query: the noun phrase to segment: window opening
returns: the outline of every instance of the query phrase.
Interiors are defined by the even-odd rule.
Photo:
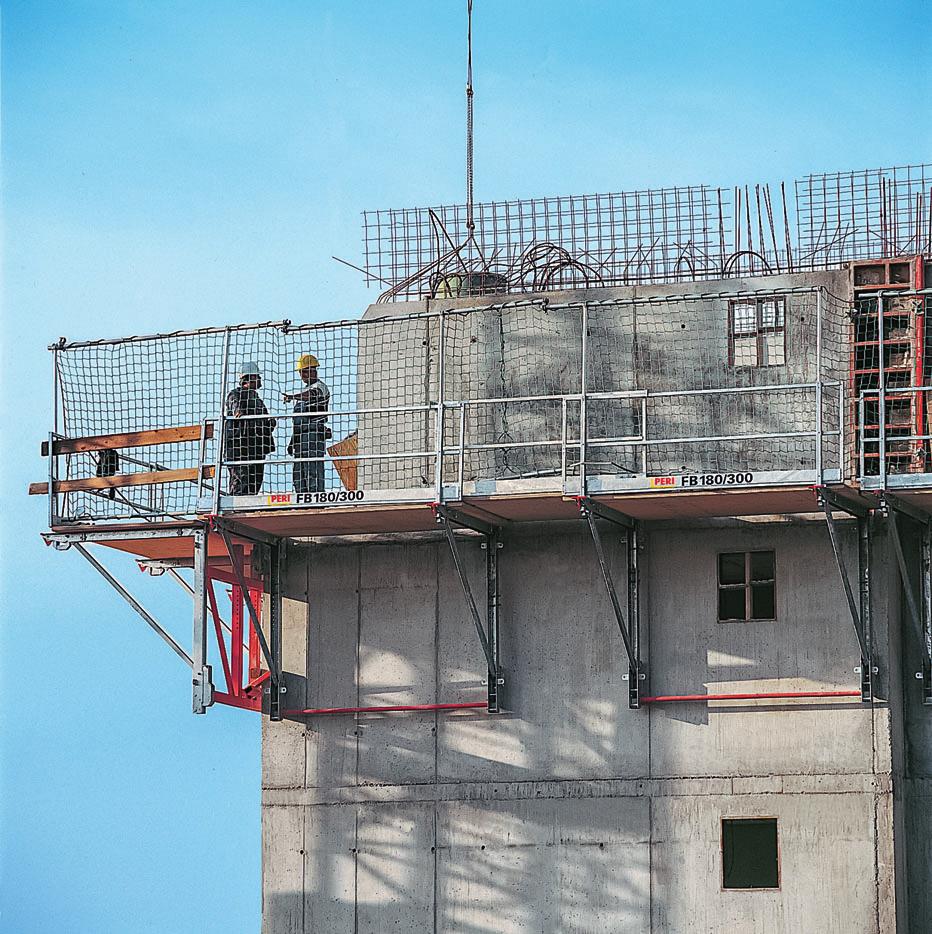
[[[776,818],[749,818],[731,819],[722,819],[721,847],[722,851],[722,884],[724,889],[776,889],[780,887],[778,833]]]
[[[771,551],[752,551],[754,552],[724,553],[718,555],[718,621],[770,621],[775,619],[775,553]]]
[[[732,300],[729,304],[729,364],[733,366],[764,367],[785,365],[786,359],[785,345],[786,297],[771,296],[752,299]]]

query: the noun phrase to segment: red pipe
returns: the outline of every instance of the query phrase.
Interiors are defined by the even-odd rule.
[[[817,691],[815,692],[778,692],[756,693],[732,693],[654,696],[641,698],[641,703],[684,702],[720,700],[745,700],[803,698],[861,697],[861,691]]]
[[[287,715],[326,715],[335,714],[400,712],[423,711],[456,710],[460,709],[487,708],[487,702],[471,702],[467,703],[454,703],[432,704],[372,706],[324,708],[282,711]]]

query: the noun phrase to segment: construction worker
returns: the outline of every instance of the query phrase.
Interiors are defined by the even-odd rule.
[[[239,372],[239,385],[227,394],[224,439],[224,454],[228,467],[230,481],[229,490],[230,495],[256,495],[262,486],[264,471],[264,463],[254,463],[263,459],[275,449],[274,437],[275,419],[248,416],[268,416],[268,411],[258,392],[262,384],[261,374],[256,363],[248,362],[243,365]],[[238,461],[247,462],[237,466]]]
[[[283,402],[294,402],[294,425],[292,437],[288,445],[288,453],[294,458],[323,458],[325,454],[325,441],[332,434],[326,424],[330,401],[330,392],[327,386],[318,379],[319,360],[312,353],[304,353],[297,359],[296,368],[306,388],[296,393],[283,393]],[[323,459],[311,462],[301,460],[293,465],[293,476],[294,488],[297,493],[322,492],[325,488]]]

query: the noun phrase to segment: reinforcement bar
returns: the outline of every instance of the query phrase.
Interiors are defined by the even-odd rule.
[[[699,702],[717,700],[744,700],[826,698],[842,697],[861,698],[861,691],[814,691],[810,692],[766,692],[677,695],[665,695],[641,697],[641,703]]]
[[[488,705],[484,700],[480,702],[446,703],[404,705],[383,705],[308,709],[298,710],[284,710],[282,715],[299,716],[310,716],[344,714],[403,712],[430,711],[439,711],[469,709],[487,709]]]

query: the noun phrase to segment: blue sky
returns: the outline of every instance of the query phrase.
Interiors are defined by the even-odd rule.
[[[330,260],[332,254],[360,261],[360,211],[462,200],[464,0],[341,2],[8,2],[2,6],[2,180],[3,184],[2,429],[2,860],[1,931],[34,933],[257,931],[260,911],[259,721],[248,713],[221,709],[193,718],[187,671],[76,554],[54,554],[40,542],[45,503],[23,495],[28,482],[44,475],[37,447],[50,426],[50,340],[110,336],[287,317],[297,322],[356,317],[373,298],[358,274]],[[730,184],[794,178],[812,172],[931,161],[929,56],[920,49],[932,26],[929,2],[764,3],[475,0],[476,196],[484,200],[703,182]],[[190,607],[169,580],[144,580],[131,563],[104,555],[178,636],[190,639]]]

